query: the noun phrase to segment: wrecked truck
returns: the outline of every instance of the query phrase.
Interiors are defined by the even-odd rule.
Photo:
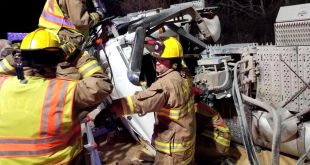
[[[220,45],[214,44],[219,38],[221,32],[220,23],[214,7],[197,7],[195,3],[185,3],[172,6],[167,9],[157,9],[149,11],[136,13],[120,18],[107,18],[93,28],[88,39],[83,47],[100,60],[103,67],[113,80],[114,90],[108,99],[97,108],[97,113],[106,112],[112,100],[131,95],[135,92],[143,90],[155,81],[156,74],[153,63],[148,51],[144,46],[145,40],[169,36],[175,36],[180,40],[184,48],[186,63],[193,76],[193,83],[203,91],[200,96],[201,100],[220,113],[223,117],[230,130],[233,143],[242,145],[245,150],[249,164],[266,164],[266,161],[259,156],[260,151],[267,149],[271,152],[271,158],[267,160],[267,164],[281,165],[281,155],[288,155],[295,159],[295,163],[300,165],[309,160],[310,145],[309,140],[309,97],[310,79],[309,74],[310,26],[310,4],[305,4],[281,7],[274,25],[275,37],[275,44],[260,45],[255,43],[237,43],[226,45]],[[154,155],[155,151],[151,143],[151,139],[155,118],[154,113],[149,113],[143,116],[133,115],[121,117],[122,122],[136,140],[140,142]],[[114,115],[110,114],[97,119],[103,122],[104,126],[110,125]],[[92,133],[107,133],[110,129],[97,129]],[[95,43],[99,47],[94,47]]]
[[[181,5],[162,10],[154,10],[152,14],[145,16],[137,15],[138,19],[119,25],[127,28],[126,33],[122,34],[117,33],[117,27],[110,28],[114,36],[105,43],[105,48],[99,55],[103,63],[109,62],[108,71],[113,78],[115,89],[110,99],[115,99],[133,94],[136,91],[142,90],[155,79],[155,74],[145,74],[149,68],[145,68],[147,62],[143,60],[149,52],[144,48],[144,41],[149,38],[156,38],[167,35],[179,37],[185,49],[185,60],[192,72],[194,85],[203,90],[201,97],[204,102],[218,111],[223,117],[230,129],[233,143],[242,145],[246,152],[249,164],[266,164],[258,155],[261,151],[266,149],[271,152],[271,158],[267,163],[276,165],[281,163],[280,156],[285,155],[291,156],[297,164],[302,164],[309,159],[310,146],[308,141],[309,127],[309,80],[309,57],[310,44],[309,35],[310,3],[298,5],[281,7],[274,25],[275,37],[275,44],[260,45],[256,43],[237,43],[226,45],[211,44],[217,41],[220,31],[220,24],[216,15],[212,12],[212,8],[200,11],[209,16],[204,19],[193,6]],[[122,118],[125,124],[135,138],[140,141],[154,154],[154,150],[150,143],[154,120],[154,114],[150,113],[144,116],[132,115]],[[142,84],[142,80],[147,83]]]
[[[88,42],[85,43],[84,48],[90,48],[89,51],[100,60],[103,67],[111,77],[114,89],[108,100],[100,107],[104,109],[108,107],[112,100],[117,99],[131,95],[138,91],[144,90],[148,86],[155,81],[156,76],[154,60],[149,54],[148,50],[144,48],[145,40],[163,37],[174,36],[187,42],[187,48],[195,49],[196,47],[202,51],[207,47],[206,43],[212,43],[219,39],[220,33],[220,25],[218,16],[213,13],[215,8],[203,8],[200,1],[196,2],[186,3],[174,5],[167,9],[160,9],[152,10],[140,13],[132,13],[126,16],[112,19],[110,17],[103,20],[99,27],[95,28]],[[136,140],[140,142],[149,150],[151,154],[155,155],[155,150],[151,144],[151,139],[153,132],[153,126],[155,122],[155,118],[154,113],[149,113],[143,116],[137,114],[125,116],[121,118],[122,122]],[[94,50],[94,40],[100,36],[100,51]],[[208,15],[210,18],[206,18],[201,15]],[[106,120],[99,117],[95,120]],[[103,115],[101,116],[109,117],[109,115]],[[103,113],[108,110],[102,110]]]

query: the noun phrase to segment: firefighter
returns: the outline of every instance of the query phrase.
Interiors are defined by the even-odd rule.
[[[80,48],[88,34],[90,28],[101,20],[104,16],[105,11],[103,3],[100,1],[94,0],[90,1],[82,0],[47,0],[44,7],[39,20],[39,27],[43,27],[51,30],[59,36],[61,43],[61,47],[67,55],[68,54],[75,53],[76,50]],[[101,3],[103,5],[97,5]],[[94,4],[92,5],[86,5],[89,4]]]
[[[50,32],[57,34],[60,40],[60,47],[64,52],[68,58],[77,55],[84,54],[83,50],[79,50],[79,49],[88,33],[90,27],[97,23],[97,22],[104,17],[105,7],[102,1],[93,0],[97,5],[92,7],[95,8],[88,11],[86,3],[86,0],[47,0],[45,4],[39,20],[39,27],[49,29]],[[78,72],[76,67],[72,67],[71,62],[73,61],[67,59],[66,62],[60,63],[57,67],[57,77],[64,77],[77,80],[81,79],[82,75]],[[0,63],[0,74],[4,74],[15,75],[15,68],[12,66],[15,64],[9,64],[14,61],[13,57],[10,53],[7,52],[2,56],[6,57]],[[97,65],[97,62],[89,61],[91,63],[88,65]],[[68,64],[68,60],[70,63]]]
[[[74,161],[82,151],[81,128],[79,118],[79,114],[83,111],[95,106],[102,102],[112,91],[112,86],[109,79],[103,72],[100,66],[96,65],[89,65],[97,61],[85,53],[77,59],[76,66],[78,70],[84,77],[80,80],[69,80],[65,78],[56,78],[56,64],[68,58],[59,47],[60,43],[59,38],[53,33],[45,29],[40,28],[26,35],[21,44],[20,51],[15,51],[14,58],[8,55],[5,59],[8,63],[10,67],[14,67],[17,76],[4,74],[0,74],[0,143],[0,164],[6,164],[10,165],[21,164],[65,164]]]
[[[0,39],[0,59],[1,61],[6,53],[6,50],[11,47],[11,42],[8,40],[4,39]]]
[[[221,160],[226,159],[230,152],[230,147],[231,139],[230,130],[222,117],[219,112],[212,108],[202,101],[197,101],[195,105],[197,111],[196,116],[197,121],[199,124],[197,128],[197,135],[196,144],[203,147],[197,147],[197,152],[196,157],[209,157],[209,160],[217,160],[217,161]]]
[[[196,131],[196,122],[194,106],[194,99],[191,89],[192,85],[191,82],[181,70],[182,66],[181,63],[183,55],[183,49],[177,38],[170,37],[163,41],[156,41],[154,45],[154,50],[151,54],[156,57],[156,71],[158,74],[157,79],[147,90],[138,92],[132,96],[130,96],[113,101],[110,110],[118,115],[126,115],[136,113],[142,115],[149,112],[155,112],[156,116],[156,121],[154,127],[154,132],[152,136],[152,144],[156,150],[155,164],[163,164],[167,165],[172,164],[193,164],[194,162],[195,141]]]

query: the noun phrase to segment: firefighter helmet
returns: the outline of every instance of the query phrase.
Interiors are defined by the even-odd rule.
[[[60,49],[60,41],[57,35],[47,30],[42,28],[39,28],[32,32],[31,32],[25,36],[25,37],[22,41],[20,48],[23,51],[42,50],[56,50]]]
[[[181,44],[177,39],[173,37],[169,37],[169,38],[163,41],[156,41],[155,43],[154,50],[151,54],[157,58],[171,59],[174,58],[182,58],[183,56],[183,49]]]

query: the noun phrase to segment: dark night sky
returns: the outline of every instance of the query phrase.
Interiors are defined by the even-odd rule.
[[[0,38],[6,38],[7,36],[7,32],[30,32],[36,29],[37,28],[38,20],[44,5],[45,1],[46,0],[15,0],[17,1],[11,0],[3,0],[0,6],[1,21],[0,28]]]

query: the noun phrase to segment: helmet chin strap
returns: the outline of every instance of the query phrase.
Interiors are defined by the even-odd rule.
[[[178,68],[178,64],[177,63],[173,63],[172,65],[172,69],[176,70]]]

